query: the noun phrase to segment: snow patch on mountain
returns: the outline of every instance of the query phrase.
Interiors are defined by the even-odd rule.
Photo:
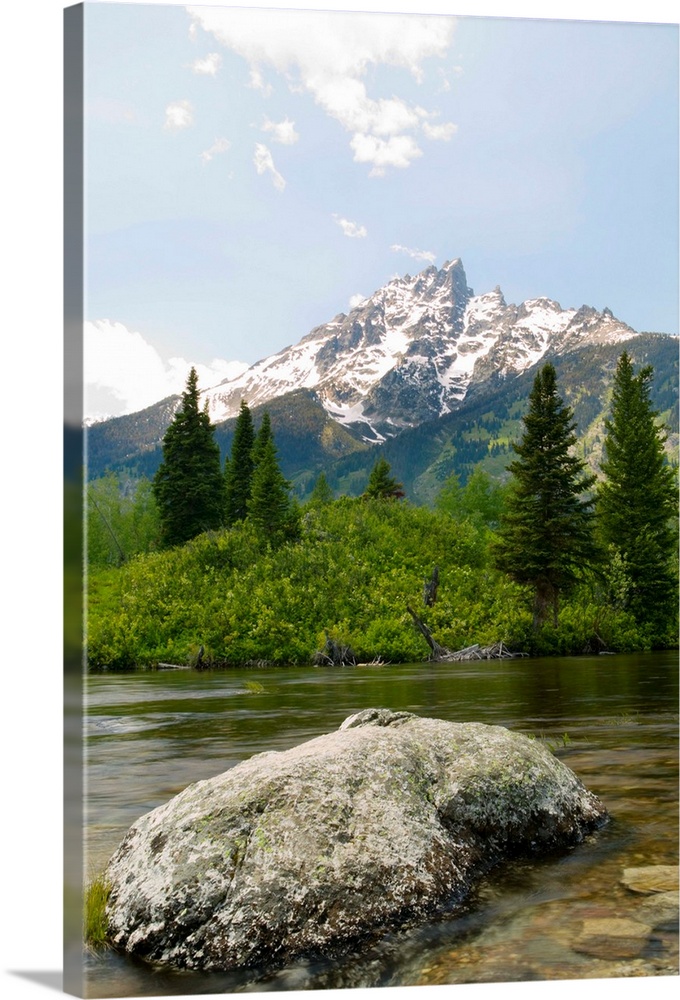
[[[518,375],[545,357],[594,344],[626,340],[636,333],[606,310],[599,312],[587,306],[565,309],[549,298],[530,299],[518,306],[507,304],[499,287],[476,297],[469,287],[461,259],[447,261],[440,270],[431,265],[418,274],[394,278],[350,311],[311,331],[298,343],[260,361],[236,377],[224,381],[203,393],[214,423],[236,415],[243,398],[253,407],[299,388],[313,389],[331,417],[341,423],[365,426],[367,440],[379,440],[404,428],[447,413],[461,404],[471,387],[495,376],[509,377]]]

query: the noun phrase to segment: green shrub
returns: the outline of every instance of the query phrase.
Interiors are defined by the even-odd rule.
[[[117,569],[90,570],[88,585],[88,664],[95,669],[105,666],[116,669],[152,666],[158,662],[191,663],[202,644],[206,650],[205,666],[235,665],[265,660],[274,664],[310,664],[326,630],[351,646],[360,661],[382,660],[396,662],[428,659],[430,650],[406,611],[410,604],[429,626],[437,642],[451,649],[501,640],[513,649],[541,655],[580,653],[596,632],[611,650],[621,651],[651,647],[659,638],[642,634],[626,611],[608,603],[605,593],[584,585],[561,609],[558,630],[546,627],[539,635],[532,631],[531,594],[492,567],[489,557],[490,529],[403,502],[377,503],[341,498],[304,513],[301,538],[271,550],[262,547],[247,520],[229,529],[208,532],[175,549],[139,556]],[[437,564],[440,580],[436,605],[423,608],[423,586]]]

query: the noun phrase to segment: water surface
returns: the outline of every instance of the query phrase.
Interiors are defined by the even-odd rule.
[[[615,938],[599,955],[582,951],[583,931],[594,920],[641,919],[643,899],[620,882],[625,868],[678,864],[678,657],[676,651],[657,654],[349,668],[283,668],[200,673],[183,671],[93,675],[87,678],[87,774],[86,827],[88,872],[100,872],[133,821],[194,781],[213,776],[262,750],[282,750],[338,727],[347,716],[366,707],[386,707],[461,722],[474,721],[500,725],[546,740],[554,751],[608,807],[612,821],[583,844],[559,857],[515,862],[491,873],[479,886],[466,909],[421,927],[385,936],[376,946],[330,963],[299,962],[283,970],[222,974],[159,972],[108,951],[87,958],[90,997],[114,997],[300,989],[514,981],[677,974],[677,919],[665,919],[638,945]]]

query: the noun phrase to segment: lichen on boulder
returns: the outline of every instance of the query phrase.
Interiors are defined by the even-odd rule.
[[[164,805],[141,817],[131,828],[107,867],[109,932],[112,945],[142,958],[186,968],[215,969],[282,964],[299,955],[330,954],[382,931],[421,919],[443,905],[454,906],[467,896],[475,879],[506,857],[564,848],[579,842],[608,818],[603,804],[539,742],[497,726],[452,722],[371,708],[348,718],[339,729],[286,751],[257,754],[227,772],[192,785]]]

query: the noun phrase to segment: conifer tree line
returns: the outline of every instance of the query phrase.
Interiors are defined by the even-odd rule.
[[[160,512],[162,542],[166,546],[180,545],[203,532],[232,526],[248,518],[272,545],[296,538],[299,533],[299,514],[289,492],[291,487],[280,471],[269,414],[265,412],[259,431],[255,433],[251,412],[246,402],[242,401],[236,422],[231,452],[222,471],[219,448],[206,406],[200,409],[197,373],[192,366],[180,406],[163,439],[163,459],[151,486]]]
[[[559,396],[554,365],[545,364],[535,377],[521,441],[513,446],[517,459],[508,466],[511,478],[493,551],[496,567],[533,592],[534,629],[540,629],[550,617],[556,629],[561,596],[567,596],[589,575],[609,588],[609,598],[632,612],[637,623],[654,633],[662,630],[677,607],[678,573],[678,493],[675,473],[666,460],[664,445],[667,437],[650,402],[651,366],[634,374],[631,359],[625,350],[619,359],[614,377],[610,417],[606,420],[601,482],[585,472],[585,464],[572,453],[576,438],[572,411]]]
[[[280,470],[270,416],[266,411],[256,434],[249,405],[242,399],[235,425],[231,451],[222,470],[214,426],[211,422],[206,407],[200,409],[197,373],[192,366],[180,406],[164,437],[162,462],[153,480],[152,488],[160,513],[162,543],[167,546],[182,544],[204,531],[233,526],[248,519],[273,545],[296,539],[300,532],[300,515],[296,502],[291,496],[291,486]],[[404,496],[402,486],[390,473],[390,466],[383,457],[374,464],[364,496],[373,499],[398,499]],[[311,504],[328,502],[333,498],[325,476],[321,473],[311,497]]]
[[[554,365],[545,363],[535,375],[520,440],[514,444],[508,482],[493,481],[479,466],[463,488],[454,472],[444,484],[434,504],[437,514],[474,527],[487,565],[520,586],[527,614],[536,635],[556,634],[563,614],[588,591],[596,606],[619,610],[632,617],[645,642],[667,641],[677,617],[678,571],[678,515],[677,470],[668,463],[664,447],[667,437],[650,400],[653,369],[646,365],[636,372],[626,350],[619,357],[613,381],[600,473],[596,478],[576,453],[576,428],[572,409],[561,399]],[[201,533],[247,526],[271,547],[308,539],[300,509],[280,468],[270,416],[265,411],[257,432],[247,402],[241,402],[229,455],[222,466],[214,429],[206,407],[201,408],[197,375],[192,368],[179,407],[163,439],[163,460],[152,483],[142,483],[128,499],[125,517],[116,515],[114,474],[92,490],[91,511],[101,534],[99,549],[113,553],[107,561],[122,564],[131,553],[153,549],[142,538],[160,534],[162,548],[180,546]],[[375,463],[359,499],[339,498],[342,503],[365,502],[377,513],[403,503],[404,491],[383,455]],[[323,471],[303,509],[312,513],[337,502]]]

